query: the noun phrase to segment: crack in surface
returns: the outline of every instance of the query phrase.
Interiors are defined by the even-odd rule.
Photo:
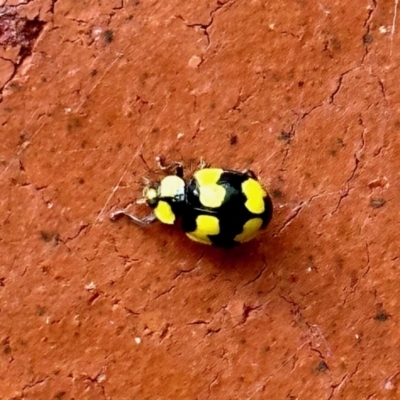
[[[249,94],[245,96],[243,96],[243,88],[240,88],[239,93],[239,94],[235,103],[231,109],[230,111],[234,111],[241,112],[242,110],[243,105],[245,105],[247,101],[251,100],[254,96],[253,94]]]
[[[368,273],[370,269],[370,257],[369,246],[368,242],[365,242],[365,247],[367,260],[364,275],[363,273],[362,278],[365,278]]]
[[[211,397],[211,391],[212,387],[218,379],[219,377],[219,373],[217,373],[213,378],[208,386],[208,394],[207,399],[210,399]]]
[[[327,400],[332,400],[334,397],[336,392],[341,390],[346,381],[351,380],[353,377],[358,371],[361,364],[361,361],[357,363],[355,368],[354,371],[349,374],[345,374],[338,383],[334,384],[331,385],[331,392]]]
[[[293,300],[292,300],[281,294],[278,296],[294,308],[293,314],[303,323],[307,329],[309,333],[309,339],[305,342],[308,346],[311,351],[317,354],[320,361],[320,363],[316,369],[322,372],[326,371],[330,372],[329,366],[325,358],[332,355],[332,351],[330,347],[328,342],[322,332],[320,328],[317,324],[311,324],[305,317],[302,312],[299,304]],[[318,348],[323,344],[326,349],[326,355]],[[330,373],[331,379],[332,381],[332,377]]]
[[[284,221],[283,225],[278,229],[277,233],[272,236],[276,237],[274,236],[279,236],[282,231],[297,217],[303,208],[306,203],[302,201],[294,210],[294,211],[291,216],[288,217],[286,221]]]
[[[355,67],[341,73],[338,79],[336,88],[333,91],[329,96],[328,100],[328,104],[333,104],[336,96],[339,92],[342,86],[345,76],[354,71],[360,68],[361,67]]]
[[[37,380],[37,381],[27,384],[24,387],[23,385],[22,391],[23,397],[25,396],[24,392],[29,389],[34,388],[36,386],[43,384],[49,380],[50,379],[49,377],[45,377],[45,378]]]
[[[186,325],[190,326],[191,325],[206,325],[210,324],[211,321],[201,320],[193,320],[195,321],[188,322]]]
[[[90,226],[90,224],[82,224],[79,228],[77,232],[77,233],[70,237],[63,239],[57,234],[56,240],[57,244],[59,242],[63,243],[71,252],[71,248],[67,245],[72,241],[73,241],[79,237],[83,234],[84,235]]]
[[[281,135],[279,137],[280,140],[286,141],[287,146],[284,153],[281,164],[280,170],[282,171],[284,170],[284,166],[289,155],[293,138],[296,136],[296,131],[299,125],[302,121],[316,110],[324,106],[323,102],[316,105],[312,106],[309,110],[301,112],[296,111],[292,110],[293,113],[296,117],[296,121],[290,125],[289,130],[281,131]],[[264,84],[264,77],[263,82]]]
[[[218,316],[221,311],[226,311],[226,310],[228,306],[224,305],[219,308],[219,309],[215,311],[213,316],[212,316],[211,320],[200,319],[196,319],[185,324],[187,326],[203,326],[203,325],[207,327],[206,333],[205,333],[204,337],[206,337],[219,332],[222,330],[222,326],[212,327],[208,326],[211,325]],[[222,320],[221,325],[223,322]]]
[[[267,265],[265,264],[266,265],[262,268],[260,270],[256,275],[256,276],[243,285],[242,288],[243,288],[255,282],[261,278],[261,277],[267,269]]]
[[[262,305],[254,306],[252,306],[244,304],[242,312],[242,320],[236,325],[234,326],[244,325],[247,321],[251,313],[261,309],[262,307]]]
[[[89,375],[88,374],[84,374],[84,379],[88,381],[94,385],[95,386],[99,387],[102,395],[106,400],[111,399],[108,395],[107,397],[106,391],[104,385],[100,384],[106,379],[105,370],[105,368],[102,368],[100,372],[93,378]]]
[[[335,208],[330,215],[334,215],[338,211],[340,206],[343,199],[347,197],[352,189],[350,187],[350,183],[354,178],[356,174],[360,164],[361,160],[359,156],[363,151],[365,147],[365,136],[366,128],[363,121],[361,113],[358,118],[359,125],[363,128],[361,133],[360,140],[359,148],[355,152],[353,156],[354,160],[354,166],[349,177],[345,183],[345,188],[340,191],[340,197],[337,204]]]
[[[19,15],[18,6],[24,5],[28,3],[20,3],[15,6],[0,6],[0,46],[11,47],[21,46],[20,47],[16,60],[6,60],[12,62],[14,68],[11,75],[0,88],[0,102],[2,102],[2,98],[1,96],[6,85],[14,79],[18,73],[25,59],[33,54],[33,50],[36,42],[43,30],[47,22],[39,20],[38,15],[31,20]],[[54,5],[57,0],[53,0],[50,10],[54,10]]]
[[[377,0],[372,0],[372,5],[367,6],[367,16],[364,22],[363,26],[365,29],[365,33],[362,38],[364,45],[364,54],[362,58],[361,64],[363,64],[365,60],[369,53],[369,45],[373,42],[373,38],[370,32],[371,32],[371,22],[375,11],[377,6],[376,1]]]
[[[163,296],[168,294],[174,290],[176,286],[177,285],[174,285],[172,286],[166,290],[160,293],[156,296],[155,296],[153,300],[156,300]]]
[[[218,0],[217,5],[212,11],[211,9],[209,19],[205,24],[199,23],[189,23],[183,16],[179,14],[174,16],[180,20],[189,28],[197,28],[201,30],[205,36],[207,41],[207,49],[210,47],[211,43],[210,36],[208,30],[212,25],[214,21],[214,14],[229,4],[230,5],[234,3],[234,1],[233,0],[229,0],[225,2],[219,1]],[[200,63],[201,66],[201,64],[204,60]]]
[[[260,385],[257,388],[248,398],[248,400],[249,400],[253,399],[256,395],[264,391],[268,383],[276,374],[293,360],[298,359],[297,354],[298,352],[304,348],[307,344],[307,342],[305,342],[297,348],[295,352],[285,360],[283,361],[279,367],[275,369],[274,373],[271,373],[267,379]],[[257,397],[260,398],[264,398],[262,397]]]
[[[329,196],[333,194],[336,194],[338,192],[333,192],[331,193],[326,193],[318,194],[311,196],[308,200],[302,201],[300,203],[292,212],[292,213],[286,220],[278,230],[277,233],[273,234],[273,237],[279,236],[282,231],[288,226],[292,223],[292,222],[300,213],[305,206],[309,205],[316,199],[321,198],[319,197]]]
[[[189,274],[199,268],[200,266],[199,264],[202,259],[203,258],[205,253],[203,251],[200,256],[194,264],[194,266],[193,268],[185,269],[181,269],[178,271],[176,273],[173,278],[173,280],[175,280],[182,276],[182,275]]]
[[[295,127],[295,123],[291,124],[290,129],[286,131],[281,131],[281,134],[279,138],[283,140],[286,140],[286,146],[285,152],[283,156],[281,164],[280,171],[284,171],[284,166],[288,157],[291,148],[291,144],[292,140],[296,133]]]
[[[363,267],[365,270],[361,276],[361,279],[364,279],[366,277],[370,270],[370,255],[369,246],[368,242],[365,242],[366,263],[364,267]],[[361,280],[357,278],[356,283],[355,281],[354,285],[350,285],[351,289],[342,302],[342,306],[346,306],[347,303],[350,297],[355,294],[359,285],[360,281]],[[343,288],[343,292],[345,292],[347,288],[347,286]]]

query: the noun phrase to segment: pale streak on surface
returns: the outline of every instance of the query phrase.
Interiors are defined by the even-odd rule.
[[[396,25],[397,12],[398,4],[399,0],[394,0],[394,7],[392,24],[391,31],[391,42],[390,53],[390,57],[392,56],[393,44],[394,37]]]
[[[92,88],[87,94],[84,99],[79,105],[76,110],[77,113],[83,105],[87,100],[89,97],[93,92],[99,85],[103,80],[108,73],[118,60],[122,59],[121,58],[125,53],[129,46],[129,44],[128,44],[121,53],[117,53],[117,55],[110,65],[107,67],[103,74],[98,81],[94,84]]]
[[[18,149],[8,164],[5,168],[0,176],[1,179],[6,172],[7,172],[11,165],[18,157],[31,143],[31,142],[37,135],[42,129],[45,124],[45,120],[34,133],[31,138],[30,138],[21,144],[18,148]],[[32,116],[28,122],[29,123],[33,117],[36,113],[36,112],[32,114]]]
[[[113,189],[110,195],[107,199],[105,204],[95,219],[94,224],[98,223],[103,214],[105,209],[120,186],[120,185],[126,174],[132,165],[135,158],[139,153],[142,147],[150,132],[150,129],[146,135],[144,139],[134,155],[133,156],[130,162],[120,178],[116,185]],[[77,108],[78,112],[88,98],[103,80],[110,70],[115,64],[121,58],[128,48],[129,44],[125,47],[122,53],[118,53],[114,60],[106,69],[103,74],[100,78],[95,84],[89,92],[84,100],[80,104]],[[158,117],[153,125],[155,124],[159,117]],[[165,107],[164,108],[162,111],[164,111]]]
[[[6,173],[15,159],[17,159],[20,154],[30,145],[32,141],[42,129],[46,122],[45,120],[35,132],[30,139],[20,145],[17,151],[1,174],[0,177],[1,179],[5,173]],[[113,61],[108,67],[100,78],[92,88],[86,96],[86,97],[78,106],[76,111],[78,111],[97,87],[103,80],[110,70],[115,64],[123,55],[130,45],[128,44],[125,48],[122,53],[117,53],[117,55]],[[29,120],[25,125],[27,127],[37,113],[36,109],[32,114]]]
[[[284,360],[279,368],[275,369],[273,374],[269,375],[267,379],[263,382],[261,386],[256,389],[250,397],[248,397],[248,400],[250,400],[254,398],[254,396],[260,393],[264,390],[264,388],[271,379],[271,378],[275,376],[277,372],[278,372],[285,367],[299,352],[301,350],[307,345],[308,345],[308,341],[306,341],[300,345],[293,354]]]
[[[117,183],[112,190],[105,203],[101,210],[97,216],[93,224],[97,224],[101,218],[106,208],[116,192],[119,188],[122,181],[127,173],[130,169],[135,159],[139,154],[150,133],[163,113],[167,106],[167,103],[166,103],[152,125],[147,132],[140,145],[135,152],[132,157],[124,172],[123,173]]]
[[[105,204],[95,219],[94,224],[96,224],[100,219],[105,209],[120,186],[123,179],[133,163],[134,160],[140,151],[143,145],[144,141],[139,147],[137,151],[133,156],[131,160],[126,169],[120,178],[117,184],[113,189]],[[127,45],[122,53],[118,53],[114,60],[106,69],[103,74],[98,81],[94,84],[92,88],[88,93],[85,99],[78,106],[76,111],[78,112],[83,105],[96,88],[97,88],[111,69],[115,65],[118,60],[120,60],[123,55],[126,51],[130,45]],[[150,131],[146,135],[145,140],[146,140]]]

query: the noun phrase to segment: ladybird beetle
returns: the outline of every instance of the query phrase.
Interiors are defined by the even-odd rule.
[[[165,224],[173,224],[180,218],[183,230],[190,239],[199,243],[228,248],[253,239],[262,228],[266,227],[272,218],[273,206],[269,195],[259,182],[255,174],[249,170],[242,172],[202,166],[195,172],[190,180],[185,180],[183,174],[183,166],[179,163],[174,163],[175,170],[174,174],[168,175],[158,182],[147,182],[143,191],[143,198],[138,203],[145,203],[153,209],[151,213],[142,219],[123,210],[114,211],[110,216],[112,221],[123,215],[127,216],[135,223],[142,226],[149,225],[158,220]],[[161,165],[160,158],[158,158],[160,168],[170,170],[171,166],[165,167]]]

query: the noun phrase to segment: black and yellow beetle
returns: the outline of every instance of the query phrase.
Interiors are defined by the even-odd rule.
[[[112,221],[123,215],[127,216],[135,223],[142,226],[148,225],[158,220],[166,224],[173,224],[180,218],[183,230],[190,239],[197,242],[227,248],[249,241],[256,236],[260,229],[264,228],[271,221],[273,209],[271,198],[259,182],[255,174],[251,171],[247,170],[243,172],[218,168],[200,167],[189,181],[184,180],[182,164],[174,163],[175,170],[173,174],[165,176],[161,181],[152,183],[148,181],[143,191],[143,198],[140,202],[145,203],[153,209],[151,213],[142,219],[123,210],[114,211],[110,216]],[[170,169],[172,166],[162,167],[159,158],[159,164],[162,169]]]

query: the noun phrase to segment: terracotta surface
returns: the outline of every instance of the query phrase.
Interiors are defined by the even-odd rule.
[[[66,0],[0,0],[0,118],[1,252],[0,283],[1,399],[109,399],[400,399],[399,249],[400,93],[400,24],[396,1],[219,1],[91,0],[75,2]],[[193,169],[201,156],[215,165],[237,169],[252,168],[271,191],[276,209],[272,223],[258,240],[227,252],[190,242],[178,228],[156,225],[143,230],[122,219],[112,224],[108,217],[111,210],[131,204],[141,195],[141,176],[154,177],[155,156],[161,153]],[[143,216],[147,210],[133,205],[133,210]]]

